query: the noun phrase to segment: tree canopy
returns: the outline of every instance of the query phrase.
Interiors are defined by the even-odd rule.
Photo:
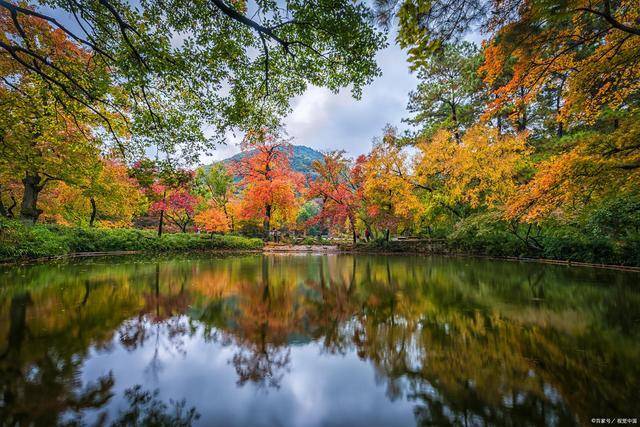
[[[30,4],[2,0],[0,4],[3,87],[25,74],[38,79],[49,87],[64,104],[80,104],[99,117],[113,138],[118,139],[118,130],[113,115],[126,123],[131,138],[144,145],[154,143],[171,152],[180,142],[183,155],[207,142],[201,131],[203,125],[215,126],[219,140],[230,127],[248,128],[277,123],[279,117],[289,110],[289,98],[303,92],[309,84],[328,87],[334,91],[349,85],[355,95],[380,72],[373,56],[385,43],[383,35],[373,27],[373,12],[361,2],[327,0],[275,2],[257,2],[214,0],[190,2],[178,1],[143,1],[137,4],[112,0],[90,1],[36,1]],[[50,54],[49,40],[68,47],[56,46],[55,55]]]

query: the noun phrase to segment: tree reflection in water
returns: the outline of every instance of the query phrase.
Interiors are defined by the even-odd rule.
[[[124,393],[129,405],[126,411],[120,412],[115,421],[110,424],[114,427],[137,426],[178,427],[187,427],[192,425],[194,421],[198,420],[200,415],[194,407],[186,409],[186,400],[177,401],[170,401],[168,405],[158,398],[159,391],[155,390],[152,392],[143,390],[140,384],[128,389]]]
[[[84,361],[96,350],[110,353],[117,344],[131,353],[152,344],[152,357],[146,369],[153,380],[161,376],[162,356],[187,356],[186,339],[212,340],[231,350],[238,385],[278,390],[293,366],[292,347],[316,343],[324,355],[353,353],[374,367],[378,382],[385,385],[388,399],[413,401],[417,424],[509,424],[513,425],[580,424],[594,416],[632,416],[637,413],[637,391],[640,385],[640,333],[636,325],[640,315],[640,292],[633,287],[635,276],[606,271],[466,260],[401,257],[337,256],[248,256],[223,258],[99,263],[33,267],[5,271],[0,286],[0,333],[6,338],[0,350],[1,397],[0,418],[11,424],[54,424],[58,421],[81,419],[88,409],[99,410],[111,400],[116,377],[111,373],[85,385],[80,379]],[[187,425],[198,419],[196,410],[182,401],[171,408],[140,387],[129,390],[130,411],[116,415],[124,419],[143,419],[145,410],[157,418]]]

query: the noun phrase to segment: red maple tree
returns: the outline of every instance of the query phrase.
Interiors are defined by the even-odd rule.
[[[334,151],[324,155],[323,160],[314,162],[313,168],[319,176],[309,184],[308,197],[322,198],[322,211],[315,217],[311,219],[313,223],[327,221],[333,224],[343,224],[347,221],[355,244],[357,239],[356,222],[357,213],[362,208],[362,178],[361,167],[364,157],[360,158],[353,164],[344,155],[344,151]]]

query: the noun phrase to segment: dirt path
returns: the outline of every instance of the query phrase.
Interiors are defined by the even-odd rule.
[[[293,252],[316,253],[328,253],[341,252],[340,248],[336,245],[297,245],[275,244],[266,244],[263,249],[263,251],[268,253],[279,252]]]

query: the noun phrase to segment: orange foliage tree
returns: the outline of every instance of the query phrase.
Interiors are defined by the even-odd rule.
[[[515,193],[518,175],[526,165],[527,156],[530,152],[524,134],[500,134],[497,128],[479,125],[468,130],[459,144],[451,132],[442,130],[430,140],[421,141],[418,145],[420,153],[416,159],[415,170],[417,182],[424,188],[429,189],[433,197],[437,197],[439,202],[451,207],[464,204],[472,208],[501,206]]]
[[[230,230],[230,226],[228,216],[223,210],[211,203],[207,208],[197,213],[194,218],[194,221],[197,227],[211,233],[224,233]]]
[[[537,165],[537,172],[531,180],[520,186],[516,194],[507,202],[506,218],[537,223],[551,217],[570,219],[589,203],[600,202],[605,199],[621,195],[631,195],[636,192],[640,181],[640,134],[639,115],[635,114],[620,120],[619,127],[609,134],[594,132],[587,132],[579,134],[575,137],[570,150],[551,156]]]
[[[100,106],[93,106],[77,97],[77,86],[60,84],[70,72],[80,74],[76,83],[96,98],[105,98],[112,88],[108,69],[72,40],[60,28],[55,28],[45,21],[29,15],[14,16],[3,7],[0,11],[0,46],[5,54],[0,55],[0,101],[3,113],[0,118],[0,167],[10,171],[15,178],[22,180],[23,187],[20,214],[22,218],[35,222],[42,211],[37,205],[40,192],[53,181],[61,181],[72,184],[88,174],[86,166],[94,163],[104,142],[96,137],[99,118],[113,115],[107,111],[105,100]],[[45,58],[48,79],[39,78],[33,71],[43,71],[38,61]],[[22,38],[27,49],[8,48],[16,38]],[[122,134],[122,129],[111,128],[111,135]],[[121,121],[115,118],[109,122],[114,126]]]
[[[264,129],[256,130],[247,133],[241,145],[245,155],[233,165],[236,174],[241,177],[240,186],[243,190],[243,200],[240,214],[243,218],[262,220],[265,238],[269,239],[272,222],[275,214],[282,223],[290,222],[295,219],[295,211],[298,205],[297,196],[303,181],[303,175],[293,171],[290,165],[289,159],[291,155],[291,143]]]
[[[553,7],[539,0],[508,0],[504,2],[494,1],[496,9],[512,10],[512,16],[503,12],[495,14],[488,28],[494,30],[494,35],[485,47],[485,63],[481,70],[487,83],[495,88],[495,100],[490,106],[490,113],[508,103],[523,105],[532,102],[543,89],[551,87],[556,94],[557,120],[561,123],[570,115],[579,119],[594,120],[604,108],[614,109],[625,106],[633,95],[640,87],[640,28],[637,24],[640,14],[640,9],[636,0],[625,0],[613,2],[606,0],[593,1],[571,0]],[[507,79],[496,86],[496,81],[504,78],[506,73]]]

